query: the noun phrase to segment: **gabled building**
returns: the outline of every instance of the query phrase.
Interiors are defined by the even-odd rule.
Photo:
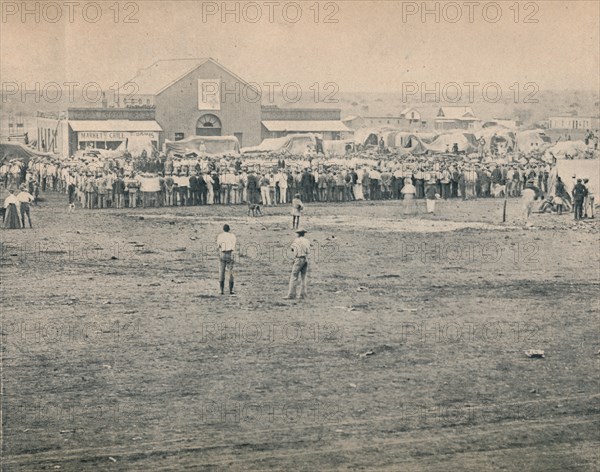
[[[400,117],[408,122],[408,124],[420,123],[421,121],[421,115],[420,111],[414,108],[406,108],[401,112]]]
[[[117,107],[153,107],[155,111],[155,118],[162,128],[162,143],[166,139],[173,141],[195,136],[236,136],[241,146],[258,145],[261,141],[261,93],[250,84],[212,58],[199,58],[195,59],[182,59],[160,60],[143,69],[120,89],[117,99]]]
[[[468,129],[476,128],[480,120],[475,115],[471,107],[469,106],[449,106],[447,107],[441,107],[436,116],[434,123],[436,131],[437,130]]]

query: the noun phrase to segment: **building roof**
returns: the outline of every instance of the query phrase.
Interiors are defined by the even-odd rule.
[[[231,75],[244,84],[248,83],[226,68],[213,58],[206,58],[173,59],[163,60],[159,60],[148,67],[138,71],[137,75],[127,82],[137,85],[135,91],[131,86],[127,87],[127,83],[121,88],[120,93],[123,95],[157,95],[186,76],[199,67],[207,62],[211,62],[219,67]]]
[[[401,111],[400,116],[404,116],[410,112],[411,111],[415,111],[415,112],[420,114],[419,110],[415,109],[417,108],[410,107]]]
[[[471,107],[469,106],[454,106],[450,107],[441,107],[438,112],[437,117],[440,118],[445,118],[451,120],[477,120]]]
[[[135,90],[125,84],[122,88],[121,93],[125,94],[129,93],[137,95],[156,95],[188,74],[209,60],[206,58],[196,58],[194,59],[183,59],[159,60],[148,67],[139,70],[135,77],[134,77],[127,82],[135,84]]]
[[[108,132],[120,131],[129,132],[146,132],[163,131],[159,124],[155,121],[125,120],[73,120],[68,122],[73,131]]]
[[[272,121],[262,121],[262,123],[268,131],[277,132],[287,131],[294,132],[352,132],[342,121],[330,120],[315,121],[313,120],[282,120]]]

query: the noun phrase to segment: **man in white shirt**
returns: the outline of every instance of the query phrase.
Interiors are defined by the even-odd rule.
[[[188,200],[189,177],[181,172],[178,175],[173,177],[174,181],[178,186],[178,205],[181,206],[189,205]]]
[[[229,290],[231,295],[234,295],[233,289],[234,287],[234,276],[233,272],[234,262],[234,253],[237,243],[236,236],[230,232],[230,228],[228,224],[223,225],[223,232],[217,238],[217,245],[219,249],[220,261],[220,265],[219,278],[221,295],[224,295],[225,277],[225,272],[229,271]]]
[[[32,228],[32,224],[30,214],[30,206],[34,201],[34,197],[29,193],[28,193],[23,186],[21,190],[17,195],[16,198],[19,203],[20,211],[20,215],[22,224],[22,228],[25,228],[25,216],[26,214],[29,224],[30,228]]]
[[[291,246],[295,256],[290,279],[288,294],[284,299],[294,299],[296,296],[297,286],[300,282],[300,293],[299,298],[306,298],[306,278],[308,266],[308,258],[310,250],[310,241],[305,236],[307,231],[304,229],[299,229],[295,232],[299,235],[294,241]]]
[[[511,165],[507,170],[506,175],[506,194],[507,196],[511,196],[513,195],[514,185],[513,179],[514,173],[514,169]]]
[[[287,191],[288,189],[287,174],[281,170],[280,170],[277,176],[277,180],[279,187],[279,204],[283,204],[287,203]]]

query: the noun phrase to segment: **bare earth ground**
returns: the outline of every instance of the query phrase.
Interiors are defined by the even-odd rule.
[[[35,230],[2,231],[2,471],[290,470],[491,471],[598,471],[599,425],[598,223],[589,221],[572,228],[571,215],[534,217],[533,230],[513,221],[520,211],[519,201],[508,201],[509,224],[499,224],[502,201],[440,202],[436,216],[404,217],[401,202],[309,205],[304,220],[313,248],[307,301],[284,301],[291,263],[285,249],[293,239],[288,207],[266,208],[264,218],[247,218],[245,207],[109,210],[66,213],[65,197],[46,193],[47,201],[33,211]],[[230,223],[240,243],[235,297],[218,295],[214,241],[224,222]],[[546,358],[527,358],[526,349],[544,349]]]

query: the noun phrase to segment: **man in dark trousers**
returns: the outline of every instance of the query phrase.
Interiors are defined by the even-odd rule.
[[[248,173],[247,192],[247,197],[248,203],[254,204],[258,204],[260,200],[260,196],[259,183],[258,179],[254,171],[252,170]]]
[[[574,202],[574,216],[575,220],[583,219],[583,205],[585,198],[588,194],[588,190],[582,182],[582,179],[577,179],[577,182],[573,189],[572,193]]]
[[[202,205],[206,205],[207,203],[207,198],[208,190],[206,182],[201,172],[198,172],[197,182],[199,199],[199,204]]]
[[[191,205],[195,205],[194,206],[199,204],[199,193],[198,180],[197,173],[192,173],[189,178],[189,185],[190,199]]]
[[[311,176],[309,173],[308,169],[305,169],[302,175],[300,185],[302,189],[302,197],[303,201],[308,202],[312,202],[312,187],[313,185],[311,180]]]
[[[299,289],[299,298],[305,298],[307,295],[307,285],[306,278],[308,266],[308,258],[310,251],[310,242],[304,235],[308,232],[304,229],[297,229],[296,231],[297,237],[292,244],[292,249],[294,253],[294,260],[290,277],[288,293],[283,299],[294,299],[297,293],[297,289]]]

